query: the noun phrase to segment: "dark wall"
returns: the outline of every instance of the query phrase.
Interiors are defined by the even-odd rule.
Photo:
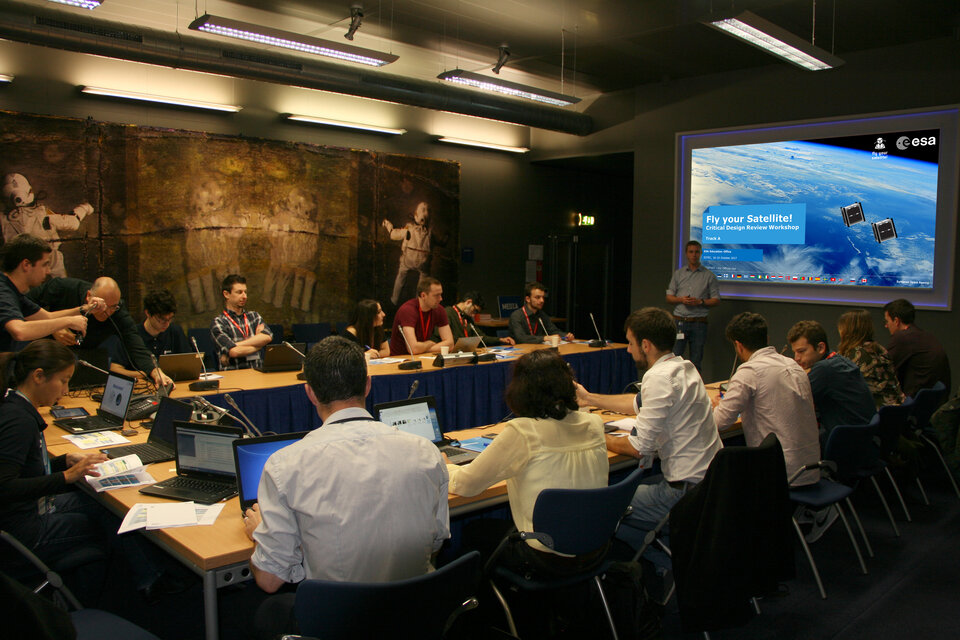
[[[635,116],[631,123],[635,154],[634,254],[631,305],[663,304],[676,250],[669,238],[675,237],[673,219],[675,188],[675,133],[688,131],[926,107],[960,103],[960,43],[954,40],[940,40],[902,48],[878,50],[848,58],[845,66],[828,72],[808,73],[786,64],[774,64],[762,70],[665,84],[636,91]],[[850,307],[813,304],[727,301],[712,312],[703,376],[708,380],[728,377],[734,352],[723,338],[723,327],[734,314],[747,310],[764,314],[771,325],[770,343],[782,348],[788,328],[799,319],[816,319],[825,325],[834,345],[837,341],[836,318]],[[960,317],[960,281],[954,282],[953,312],[920,311],[916,324],[940,335],[956,371],[960,370],[960,341],[956,338]],[[887,341],[880,309],[871,310],[881,344]]]

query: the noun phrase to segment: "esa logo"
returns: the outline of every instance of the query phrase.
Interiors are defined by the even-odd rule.
[[[929,147],[936,146],[936,136],[915,137],[901,136],[895,142],[897,149],[904,151],[911,147]]]

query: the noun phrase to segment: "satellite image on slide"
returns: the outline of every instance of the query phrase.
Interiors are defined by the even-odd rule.
[[[703,241],[703,264],[724,281],[760,279],[820,284],[929,288],[933,287],[937,183],[938,169],[935,150],[939,130],[852,137],[836,143],[832,140],[774,142],[692,150],[690,181],[691,238]],[[871,225],[893,219],[896,231],[878,241]],[[847,226],[843,209],[860,202],[863,218]],[[903,153],[903,147],[929,140],[926,154]],[[792,218],[776,215],[778,205],[790,210]],[[767,217],[736,216],[738,212],[752,213],[773,213]],[[787,219],[792,225],[773,224]]]

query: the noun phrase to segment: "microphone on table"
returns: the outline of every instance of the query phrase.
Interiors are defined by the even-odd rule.
[[[97,366],[90,363],[82,359],[78,359],[77,362],[80,364],[95,370],[106,375],[110,375],[110,372]]]
[[[483,347],[484,348],[488,348],[484,341],[483,337],[477,330],[475,325],[471,324],[470,323],[470,328],[472,329],[476,336],[480,338],[480,343]]]
[[[162,385],[158,382],[155,381],[156,391],[157,391],[156,395],[158,399],[158,401],[160,397],[168,397],[169,393],[166,385]],[[151,351],[150,356],[151,360],[154,370],[159,370],[159,365],[155,356]]]
[[[249,429],[245,429],[250,435],[263,436],[260,431],[244,413],[230,395],[225,393],[223,395],[224,399],[243,419],[246,424],[244,426],[249,426]]]
[[[417,379],[411,384],[407,398],[408,400],[412,398],[419,385],[419,379]]]
[[[398,365],[398,369],[403,370],[417,370],[422,368],[422,363],[414,359],[408,362],[403,362]],[[398,325],[398,329],[403,340],[406,345],[411,358],[415,358],[412,348],[403,331],[403,327]]]
[[[287,341],[283,341],[282,343],[301,357],[305,359],[306,355],[295,347],[294,345]]]
[[[212,380],[206,379],[208,375],[205,365],[203,353],[199,350],[195,336],[190,336],[190,340],[194,347],[195,351],[200,357],[202,370],[201,379],[195,382],[190,383],[188,386],[191,391],[202,391],[219,389],[219,380]]]
[[[607,343],[602,337],[599,331],[594,318],[594,317],[591,311],[589,315],[597,335],[597,340],[589,340],[588,346],[592,348],[603,348]]]

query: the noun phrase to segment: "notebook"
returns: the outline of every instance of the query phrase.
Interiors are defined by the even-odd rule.
[[[446,455],[452,464],[464,464],[476,458],[480,454],[450,444],[455,441],[444,438],[439,422],[434,399],[431,395],[374,405],[374,418],[386,424],[396,427],[402,431],[429,439]]]
[[[177,500],[198,502],[204,504],[213,504],[237,494],[236,474],[232,451],[232,441],[242,436],[242,430],[238,428],[179,421],[174,421],[175,437],[175,456],[177,476],[140,489],[140,493]]]
[[[159,356],[158,365],[174,382],[199,380],[202,369],[202,355],[194,352],[187,353],[167,354],[163,354]]]
[[[116,429],[122,429],[128,406],[133,393],[135,379],[111,372],[107,377],[102,399],[96,415],[53,420],[54,424],[72,434],[77,434]]]
[[[109,459],[119,458],[127,455],[136,454],[144,465],[158,462],[171,460],[175,459],[174,430],[174,421],[186,421],[190,419],[193,411],[192,405],[166,397],[160,397],[159,405],[147,443],[119,446],[101,450]]]
[[[301,439],[309,432],[303,431],[291,433],[250,438],[237,439],[233,441],[233,452],[236,471],[237,486],[239,491],[241,514],[257,502],[258,488],[265,463],[271,454]]]
[[[302,370],[303,358],[295,351],[284,344],[269,344],[264,347],[263,355],[254,367],[264,373],[273,372],[298,371]],[[305,343],[292,343],[293,347],[301,352],[305,352],[306,347]]]

